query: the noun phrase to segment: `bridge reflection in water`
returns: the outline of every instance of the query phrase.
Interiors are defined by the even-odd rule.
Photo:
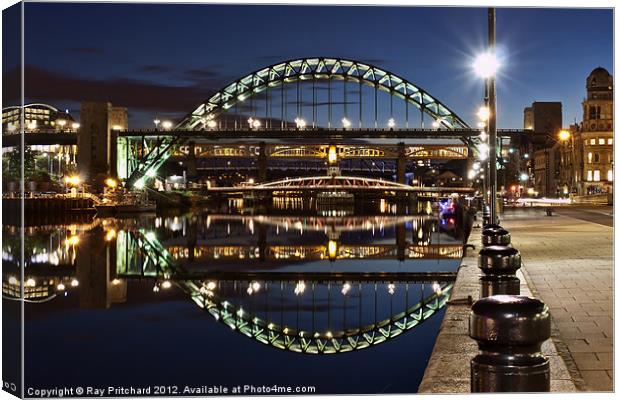
[[[163,323],[155,325],[140,314],[128,325],[143,333],[140,340],[146,348],[162,340],[158,333],[175,329],[189,339],[168,344],[183,353],[204,346],[203,340],[216,339],[232,357],[243,348],[245,356],[270,351],[270,358],[288,363],[298,372],[311,368],[312,363],[275,354],[335,355],[321,365],[327,371],[342,365],[327,361],[359,353],[363,360],[414,351],[421,356],[410,362],[416,365],[408,378],[394,385],[415,391],[452,289],[455,273],[462,256],[461,230],[451,220],[437,217],[434,206],[415,215],[398,215],[388,206],[380,206],[380,211],[370,215],[323,216],[321,212],[270,211],[270,215],[247,215],[228,207],[178,216],[155,216],[139,219],[96,219],[80,224],[28,228],[25,278],[27,334],[33,344],[30,362],[35,363],[51,344],[73,349],[62,357],[82,358],[90,354],[101,362],[115,364],[116,357],[57,330],[58,324],[72,326],[75,331],[105,332],[110,324],[121,324],[114,343],[101,345],[106,349],[131,337],[133,332],[124,332],[123,313],[152,307],[148,318],[167,318],[172,304],[193,304],[194,312],[209,317],[200,323],[206,327],[208,319],[225,330],[200,329],[203,338],[199,340],[185,330],[185,325],[171,327]],[[5,299],[16,298],[20,284],[15,262],[18,258],[15,245],[5,241],[3,245],[3,294]],[[141,369],[139,381],[163,378],[160,367],[132,358],[131,365]],[[203,376],[170,359],[178,373],[202,383]],[[64,363],[63,371],[69,375],[75,371],[71,363]],[[361,392],[373,391],[370,386],[359,385]],[[35,335],[42,327],[46,329],[44,337]],[[33,374],[45,382],[46,373]],[[5,236],[15,228],[4,226]],[[104,380],[114,382],[115,376],[106,376]],[[90,322],[76,326],[81,320]]]

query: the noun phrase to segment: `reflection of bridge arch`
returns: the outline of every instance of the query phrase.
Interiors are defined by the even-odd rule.
[[[183,279],[183,273],[153,234],[140,231],[133,234],[139,247],[151,254],[141,267],[150,271],[149,275],[174,281],[177,276],[176,284],[189,295],[198,306],[206,311],[218,321],[228,326],[233,330],[264,344],[280,349],[305,354],[335,354],[365,349],[388,341],[414,328],[430,318],[442,309],[449,299],[454,282],[434,283],[432,287],[433,292],[425,297],[421,295],[420,300],[409,307],[409,292],[407,291],[407,305],[404,310],[396,313],[390,312],[390,317],[378,320],[376,312],[377,308],[376,284],[374,300],[375,320],[371,324],[360,324],[357,328],[334,330],[300,329],[289,324],[277,323],[245,310],[241,305],[236,305],[217,293],[219,289],[215,282],[196,279]],[[297,281],[294,294],[303,294],[304,288],[298,293],[298,288],[305,287],[304,281]],[[361,286],[357,295],[360,305],[360,316],[362,304]]]
[[[177,127],[181,129],[198,129],[203,128],[207,121],[215,118],[234,105],[270,88],[305,80],[334,79],[365,84],[386,92],[393,96],[403,99],[425,113],[432,117],[448,129],[461,128],[468,128],[467,124],[453,112],[423,89],[405,79],[378,67],[362,62],[337,58],[316,57],[318,58],[306,58],[286,61],[262,68],[229,84],[206,100],[181,122]]]
[[[416,327],[434,315],[444,307],[450,296],[453,284],[451,283],[436,287],[435,292],[407,309],[388,318],[365,326],[343,331],[315,331],[299,330],[264,320],[227,301],[221,301],[206,285],[198,285],[193,281],[189,286],[191,296],[198,306],[206,310],[218,321],[228,326],[233,330],[264,344],[280,349],[298,353],[313,354],[331,354],[344,353],[367,348],[383,343],[400,335]]]

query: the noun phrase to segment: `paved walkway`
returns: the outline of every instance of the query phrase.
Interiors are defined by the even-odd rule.
[[[613,228],[608,226],[563,215],[545,217],[544,208],[506,210],[502,217],[501,225],[511,232],[513,246],[521,252],[523,259],[523,271],[535,296],[541,299],[549,306],[555,328],[553,339],[568,368],[578,389],[590,391],[613,391]]]
[[[477,344],[469,336],[468,324],[471,304],[462,301],[471,296],[474,302],[479,298],[480,290],[478,260],[478,252],[481,247],[480,239],[482,231],[478,228],[473,228],[469,243],[476,245],[476,250],[471,250],[467,252],[459,269],[456,281],[432,353],[421,383],[418,389],[418,393],[470,393],[470,361],[478,352]],[[541,350],[550,359],[550,386],[551,392],[575,392],[576,388],[562,356],[552,340],[548,340],[543,343]],[[521,283],[520,293],[528,296],[532,295],[523,275],[518,270],[517,275]]]

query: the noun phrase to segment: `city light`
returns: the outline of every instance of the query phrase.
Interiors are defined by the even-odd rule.
[[[37,122],[38,121],[34,120],[32,121],[27,125],[28,129],[33,130],[37,128]]]
[[[441,124],[441,120],[439,119],[434,121],[433,122],[432,124],[433,128],[439,128]]]
[[[483,78],[488,78],[495,75],[500,66],[500,65],[494,53],[489,52],[481,54],[477,56],[473,64],[473,68],[478,75]]]
[[[73,186],[77,186],[80,184],[81,180],[79,176],[77,175],[74,175],[70,176],[66,176],[64,179],[65,184]]]
[[[351,126],[351,122],[345,117],[346,118],[342,118],[342,120],[341,120],[343,128],[345,128],[345,129],[350,127]]]
[[[57,121],[56,119],[56,124],[62,129],[63,129],[67,122],[66,120],[62,119],[58,119]]]
[[[336,146],[330,146],[328,150],[328,162],[331,164],[333,164],[337,162],[337,150]]]
[[[216,128],[217,126],[217,122],[214,120],[208,120],[207,123],[207,127],[211,129]]]
[[[529,179],[529,175],[525,172],[520,174],[520,180],[523,181],[527,181]]]
[[[66,290],[65,289],[65,285],[63,283],[59,283],[57,286],[57,290],[62,291]]]
[[[113,125],[112,127],[112,131],[113,130],[117,131],[122,129],[123,128],[119,125]]]
[[[472,169],[468,171],[468,179],[473,179],[476,175],[476,171]]]
[[[490,111],[488,107],[480,107],[480,108],[477,113],[478,118],[482,121],[486,121],[489,119],[490,115]]]
[[[72,287],[76,287],[79,286],[79,282],[76,278],[72,279],[70,284],[71,284]]]
[[[73,122],[72,125],[72,129],[76,130],[80,128],[80,124],[76,122]]]
[[[65,240],[65,244],[67,247],[71,245],[72,246],[77,245],[79,242],[79,238],[77,235],[73,235],[66,239]]]
[[[33,278],[28,278],[30,279],[27,279],[25,284],[27,285],[25,286],[32,287],[36,286],[36,282]]]
[[[394,119],[392,118],[389,119],[387,124],[390,129],[394,128],[396,124]]]
[[[304,129],[306,126],[306,121],[302,118],[297,118],[294,120],[298,129]]]
[[[139,190],[144,188],[145,187],[145,183],[144,180],[140,179],[138,179],[134,184],[134,188],[139,189]]]
[[[162,128],[166,130],[167,130],[171,129],[173,124],[172,123],[172,122],[167,120],[162,122]]]
[[[559,138],[561,141],[565,141],[569,139],[571,135],[569,131],[567,130],[561,130],[559,133]]]
[[[108,186],[110,188],[116,188],[117,186],[118,185],[116,180],[112,178],[107,178],[105,181],[106,186]]]
[[[337,248],[338,250],[337,242],[333,240],[329,240],[328,245],[328,258],[333,261],[334,260],[336,259],[337,255]]]
[[[111,229],[107,231],[105,239],[107,241],[112,241],[116,236],[116,231],[113,229]]]
[[[168,280],[166,280],[162,282],[161,286],[163,289],[167,289],[171,288],[172,285],[170,281]]]

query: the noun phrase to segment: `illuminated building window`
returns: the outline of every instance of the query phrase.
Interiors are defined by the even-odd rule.
[[[589,170],[587,172],[587,181],[592,181],[592,172],[593,171]]]
[[[613,170],[608,170],[607,175],[607,180],[609,181],[613,181]]]
[[[599,138],[598,140],[598,144],[600,145],[604,145],[605,143],[605,138]]]
[[[596,182],[600,181],[600,170],[594,170],[593,180]]]
[[[590,145],[595,145],[596,143],[596,139],[592,138],[591,140],[590,138]]]
[[[588,163],[592,163],[592,158],[593,154],[594,153],[590,152],[588,154]]]
[[[607,140],[607,144],[609,145],[613,145],[613,138],[608,138]]]

